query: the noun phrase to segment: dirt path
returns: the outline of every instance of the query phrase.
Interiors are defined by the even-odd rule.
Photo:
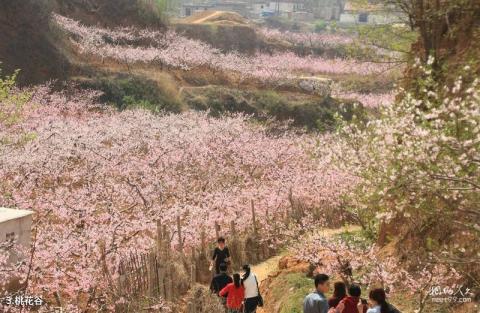
[[[269,274],[273,273],[274,271],[278,270],[278,263],[283,256],[284,255],[279,255],[271,258],[263,262],[252,267],[252,271],[256,274],[259,281],[260,282],[261,282],[267,278]]]
[[[279,255],[271,258],[263,262],[252,267],[252,271],[256,274],[260,284],[264,280],[268,277],[268,275],[278,270],[278,264],[283,255]],[[257,313],[266,313],[263,308],[259,308],[258,310],[257,308]]]
[[[268,275],[278,270],[278,263],[282,257],[288,254],[282,254],[270,258],[263,262],[253,266],[252,270],[257,276],[259,280],[259,283],[266,279]],[[335,229],[325,229],[318,232],[326,237],[329,237],[340,233],[348,231],[352,232],[357,231],[361,228],[358,226],[349,226]]]

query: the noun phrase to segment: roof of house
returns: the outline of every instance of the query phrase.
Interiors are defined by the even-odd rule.
[[[268,2],[273,3],[271,2],[276,3],[299,3],[304,4],[305,2],[305,0],[271,0]]]
[[[346,2],[344,7],[344,11],[364,11],[368,12],[375,11],[383,11],[387,9],[385,6],[379,3],[376,4],[374,3],[360,1],[350,0]]]
[[[33,211],[16,209],[12,209],[0,207],[0,223],[2,223],[11,220],[20,218],[31,215],[34,213]]]
[[[201,7],[210,8],[214,7],[214,4],[212,3],[201,3],[197,4],[193,3],[185,3],[187,4],[182,4],[183,7]]]

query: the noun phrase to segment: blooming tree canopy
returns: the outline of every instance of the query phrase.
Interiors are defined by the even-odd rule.
[[[165,225],[173,224],[179,217],[185,226],[182,239],[187,246],[199,242],[202,229],[213,231],[216,222],[225,225],[233,221],[242,229],[251,225],[251,201],[255,204],[259,224],[265,237],[275,239],[274,244],[291,237],[292,228],[276,227],[269,218],[290,209],[292,198],[302,202],[305,207],[333,208],[341,205],[341,194],[356,181],[350,175],[330,168],[327,159],[322,160],[312,157],[311,152],[320,141],[330,141],[329,136],[295,133],[287,130],[271,134],[267,127],[251,122],[247,116],[236,115],[214,119],[203,113],[186,113],[178,115],[157,115],[141,110],[118,112],[96,102],[97,93],[89,90],[72,94],[53,92],[47,85],[30,90],[31,98],[22,111],[23,119],[13,128],[3,124],[0,133],[1,137],[13,135],[15,129],[32,135],[31,139],[21,144],[7,144],[0,147],[0,172],[3,179],[0,185],[0,203],[4,206],[35,210],[33,250],[30,263],[20,264],[18,269],[25,280],[28,276],[28,290],[52,293],[59,290],[72,301],[81,294],[108,294],[107,290],[112,290],[111,281],[98,279],[103,271],[102,259],[107,259],[109,276],[115,280],[120,259],[131,251],[147,251],[153,244],[156,222],[160,221]],[[318,221],[311,220],[302,226],[314,225]],[[177,236],[173,226],[170,232]]]

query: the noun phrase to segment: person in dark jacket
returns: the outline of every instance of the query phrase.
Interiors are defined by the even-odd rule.
[[[230,253],[229,249],[226,245],[226,241],[224,237],[219,237],[217,241],[217,246],[214,250],[212,257],[211,267],[215,266],[215,273],[218,274],[220,273],[220,269],[219,265],[223,263],[227,265],[227,268],[230,261]]]
[[[228,285],[228,284],[233,282],[233,280],[227,273],[227,264],[223,263],[219,265],[219,267],[220,273],[214,276],[211,282],[210,286],[210,290],[214,293],[218,295],[220,291]]]
[[[377,288],[370,291],[369,296],[369,301],[370,307],[367,312],[368,313],[400,313],[400,311],[392,305],[386,301],[386,295],[385,291],[381,288]]]
[[[334,285],[334,289],[332,297],[329,298],[328,303],[330,308],[336,308],[339,303],[347,296],[346,293],[346,286],[344,282],[335,282]]]

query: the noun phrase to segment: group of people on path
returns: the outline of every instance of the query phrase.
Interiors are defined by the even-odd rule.
[[[263,300],[260,293],[257,277],[251,270],[249,265],[242,266],[243,272],[242,276],[238,273],[234,273],[232,278],[227,272],[230,261],[230,252],[223,237],[217,239],[217,246],[213,253],[211,265],[211,270],[215,269],[215,274],[211,282],[210,288],[212,292],[218,295],[222,300],[222,302],[226,308],[228,313],[255,313],[258,306],[263,306]]]
[[[263,305],[263,299],[260,293],[258,280],[256,275],[251,270],[249,265],[242,266],[243,274],[235,273],[231,276],[227,273],[231,257],[225,238],[221,237],[217,239],[217,246],[213,252],[210,270],[215,270],[215,274],[212,279],[210,286],[211,292],[220,297],[228,313],[255,313],[258,307]],[[304,298],[303,307],[303,313],[401,313],[394,306],[387,302],[385,292],[382,288],[372,289],[369,294],[368,300],[361,298],[361,287],[356,284],[350,284],[347,295],[347,285],[343,282],[335,282],[333,294],[329,299],[324,295],[330,291],[330,280],[328,275],[324,274],[318,274],[314,277],[315,291]]]
[[[372,289],[369,294],[368,300],[361,298],[361,287],[356,284],[351,284],[348,288],[348,296],[347,293],[347,287],[345,283],[337,281],[334,285],[334,291],[332,296],[328,300],[325,295],[330,289],[329,275],[323,274],[319,274],[315,276],[314,281],[316,290],[304,299],[303,308],[303,313],[400,313],[400,311],[392,305],[386,301],[386,294],[384,290],[380,288]]]

